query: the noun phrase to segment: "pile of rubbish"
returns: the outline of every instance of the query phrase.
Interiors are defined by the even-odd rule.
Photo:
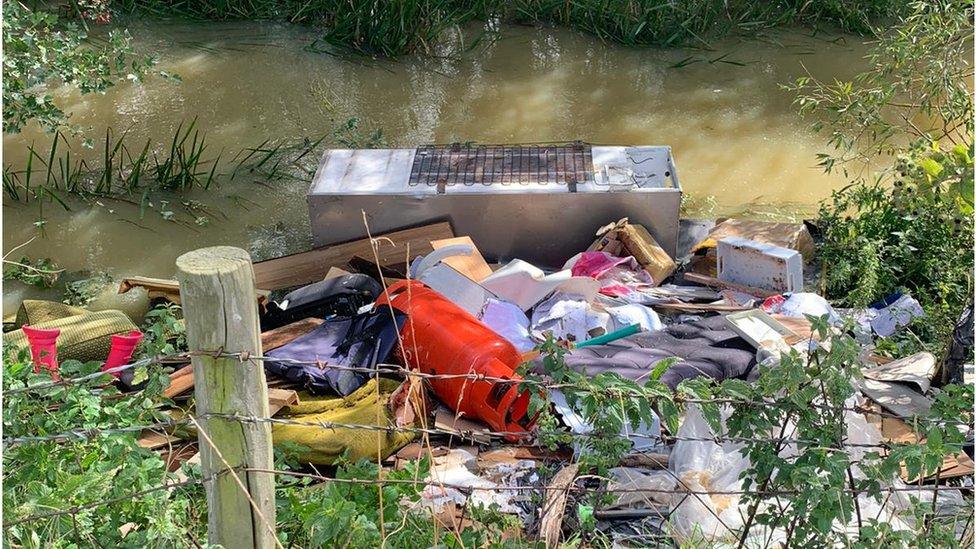
[[[298,444],[303,463],[332,466],[340,459],[381,459],[391,469],[425,456],[432,458],[423,504],[445,525],[457,524],[465,506],[484,505],[519,518],[526,530],[553,547],[563,534],[567,494],[544,489],[580,483],[573,444],[555,450],[532,444],[538,416],[522,374],[546,375],[539,344],[555,342],[564,349],[565,366],[591,377],[607,371],[640,383],[664,360],[672,361],[658,379],[671,390],[693,378],[756,380],[760,367],[789,350],[817,344],[810,317],[823,318],[836,329],[850,330],[862,346],[863,376],[856,406],[880,411],[877,415],[847,412],[848,439],[876,442],[907,436],[913,418],[929,412],[937,386],[947,381],[971,383],[971,365],[952,369],[926,352],[890,361],[873,353],[876,340],[891,336],[925,313],[910,295],[885,296],[866,310],[836,310],[819,294],[805,291],[816,272],[813,237],[805,225],[728,219],[715,223],[683,223],[678,262],[665,252],[645,228],[623,219],[601,228],[590,247],[569,258],[558,270],[545,270],[520,259],[489,265],[470,238],[452,234],[449,224],[441,223],[381,235],[378,249],[367,239],[255,263],[269,395],[275,445]],[[602,483],[602,489],[619,494],[595,512],[598,527],[623,546],[644,545],[663,536],[681,542],[695,533],[713,541],[724,541],[744,519],[738,496],[726,495],[744,489],[740,474],[749,464],[738,443],[720,441],[695,405],[687,405],[677,433],[668,433],[660,415],[621,435],[631,443],[630,452]],[[117,311],[91,312],[48,302],[26,301],[3,344],[32,350],[36,363],[56,371],[58,359],[103,360],[108,370],[128,362],[141,336],[132,321]],[[195,443],[175,435],[146,434],[139,443],[162,452],[173,470],[196,456]],[[961,504],[961,490],[972,490],[972,448],[945,465],[938,481],[958,480],[954,490],[942,492],[943,505]],[[544,392],[558,420],[570,434],[584,435],[593,429],[557,387]],[[136,277],[124,280],[120,292],[143,287],[153,301],[180,302],[177,282]],[[193,368],[177,365],[165,395],[182,404],[192,397]],[[893,512],[865,500],[862,505],[880,515]],[[526,486],[545,494],[543,506]],[[540,474],[542,462],[557,474]],[[697,492],[717,492],[704,497],[687,497]]]

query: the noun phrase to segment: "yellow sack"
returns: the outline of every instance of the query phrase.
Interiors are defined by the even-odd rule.
[[[108,310],[92,312],[54,302],[31,301],[25,301],[18,318],[18,323],[29,323],[32,327],[48,329],[55,328],[62,330],[57,341],[58,357],[60,361],[72,359],[84,362],[105,360],[111,347],[111,336],[117,334],[125,334],[137,328],[130,318],[119,310]],[[29,348],[29,343],[21,328],[3,334],[3,346],[17,350]]]
[[[304,447],[297,457],[303,462],[328,465],[333,463],[346,452],[347,460],[356,461],[363,458],[374,459],[384,459],[413,440],[415,432],[396,432],[350,428],[325,428],[318,426],[308,426],[273,424],[272,431],[274,445],[293,443]],[[346,397],[330,396],[313,396],[302,392],[299,404],[285,408],[276,418],[307,422],[338,423],[388,427],[394,425],[393,413],[387,406],[390,396],[401,383],[394,380],[380,379],[379,390],[375,379],[370,379],[365,385]]]

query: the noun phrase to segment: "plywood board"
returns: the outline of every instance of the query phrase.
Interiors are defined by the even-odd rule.
[[[435,250],[451,245],[464,244],[469,245],[474,249],[472,255],[459,255],[446,258],[443,262],[474,281],[479,282],[493,273],[475,244],[470,237],[466,236],[459,237],[435,240],[430,242],[431,247]]]
[[[275,290],[303,285],[322,280],[332,267],[343,267],[355,256],[373,258],[372,246],[369,239],[361,239],[356,241],[317,248],[309,251],[255,263],[254,268],[256,287],[265,290]],[[441,222],[414,228],[390,232],[376,237],[382,240],[379,251],[381,265],[402,263],[406,258],[408,248],[411,257],[428,253],[433,250],[430,244],[432,240],[450,238],[454,235],[449,223]]]

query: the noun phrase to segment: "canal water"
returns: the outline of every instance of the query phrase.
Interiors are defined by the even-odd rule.
[[[816,153],[825,151],[825,137],[813,133],[781,86],[806,73],[822,78],[848,78],[865,67],[866,46],[858,37],[816,34],[804,29],[771,33],[761,39],[724,39],[705,49],[640,49],[615,46],[569,30],[507,27],[469,47],[480,30],[464,29],[465,46],[446,47],[434,57],[410,57],[394,61],[351,58],[323,50],[313,29],[270,23],[127,23],[139,50],[159,55],[158,68],[180,78],[148,77],[142,84],[124,82],[102,94],[81,95],[65,87],[51,92],[83,134],[72,141],[72,153],[97,165],[101,152],[98,141],[109,127],[140,147],[149,139],[163,153],[177,128],[193,120],[206,137],[206,157],[228,159],[245,148],[328,136],[321,144],[335,144],[344,136],[335,129],[355,117],[362,135],[380,129],[387,146],[404,146],[461,141],[504,143],[580,140],[603,144],[671,145],[689,216],[745,215],[763,218],[796,218],[816,212],[816,204],[845,182],[840,176],[824,174],[816,164]],[[219,186],[182,197],[158,197],[149,211],[139,207],[137,195],[130,202],[105,200],[83,203],[69,200],[70,212],[53,203],[16,203],[4,197],[3,233],[6,249],[35,238],[15,254],[49,258],[68,270],[106,271],[112,275],[172,276],[176,256],[192,248],[215,244],[242,245],[260,259],[297,251],[309,246],[305,177],[284,177],[270,181],[246,175],[221,178]],[[29,143],[46,152],[51,135],[31,126],[20,134],[3,136],[4,166],[23,169]],[[193,199],[207,207],[200,223],[175,223],[159,212],[188,212],[181,203]],[[10,282],[4,293],[4,312],[35,291]],[[318,151],[303,158],[307,168],[317,163]],[[90,150],[80,144],[85,137],[94,137],[97,146]]]

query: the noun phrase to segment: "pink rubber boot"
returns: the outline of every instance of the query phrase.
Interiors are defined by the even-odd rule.
[[[130,360],[134,351],[144,336],[140,331],[136,330],[124,335],[112,335],[110,351],[101,371],[109,370],[127,364]],[[110,372],[117,378],[121,376],[121,371]]]
[[[26,325],[21,328],[28,340],[34,365],[34,372],[39,373],[42,365],[50,370],[53,380],[61,380],[58,371],[57,348],[56,342],[60,333],[60,329],[42,329],[34,328]]]

